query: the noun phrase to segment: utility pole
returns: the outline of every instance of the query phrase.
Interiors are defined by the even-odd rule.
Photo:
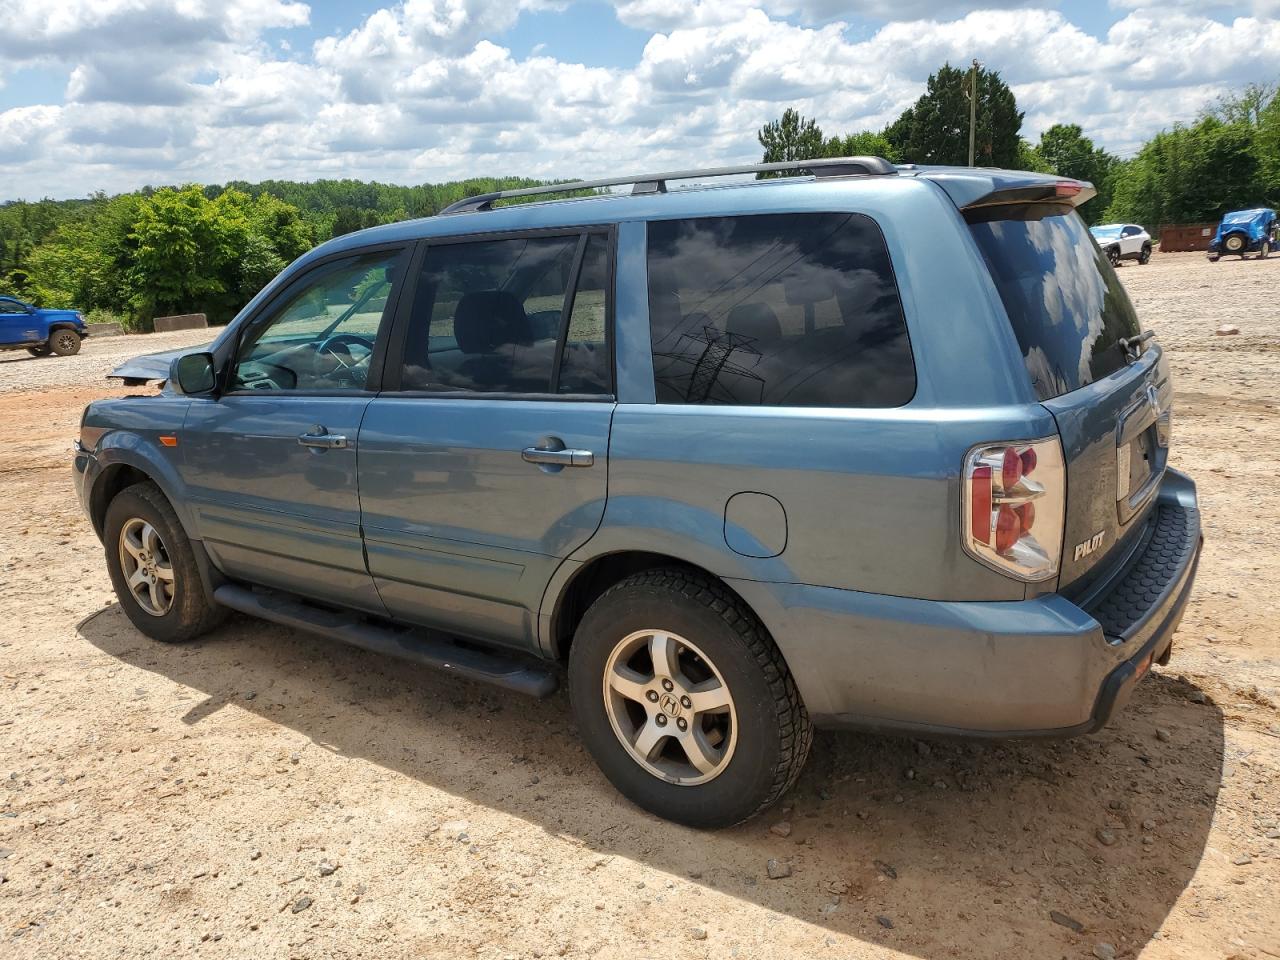
[[[971,72],[970,99],[969,145],[968,154],[968,163],[971,168],[975,165],[975,139],[976,117],[977,82],[979,63],[975,57],[972,62]]]

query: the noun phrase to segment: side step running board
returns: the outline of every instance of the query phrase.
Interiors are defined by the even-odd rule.
[[[225,606],[253,616],[383,654],[421,664],[472,680],[488,683],[537,698],[549,696],[558,687],[558,672],[552,664],[529,658],[480,651],[460,646],[436,634],[408,628],[398,629],[366,622],[355,615],[321,609],[284,594],[254,591],[235,584],[225,584],[214,590],[214,599]]]

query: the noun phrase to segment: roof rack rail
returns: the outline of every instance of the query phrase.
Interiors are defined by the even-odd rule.
[[[555,194],[614,186],[633,185],[632,195],[667,192],[667,181],[793,170],[809,170],[817,178],[857,176],[885,176],[897,174],[897,168],[886,159],[876,156],[854,156],[856,157],[823,158],[674,171],[633,176],[624,176],[553,184],[495,192],[464,198],[446,207],[440,214],[450,214],[491,210],[494,202],[501,199]]]

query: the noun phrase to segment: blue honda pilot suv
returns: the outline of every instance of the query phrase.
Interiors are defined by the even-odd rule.
[[[94,401],[83,414],[74,473],[124,611],[142,632],[162,642],[198,637],[231,609],[542,697],[565,677],[582,738],[611,782],[642,808],[704,828],[735,823],[778,801],[800,774],[816,726],[1008,737],[1081,734],[1101,727],[1154,662],[1165,662],[1194,577],[1201,539],[1194,482],[1167,466],[1172,390],[1167,362],[1074,207],[1094,194],[1090,184],[1016,171],[896,166],[874,156],[620,178],[468,198],[438,216],[344,235],[304,255],[264,289],[207,350],[177,358],[160,395]],[[494,207],[506,197],[626,185],[630,192]],[[764,171],[796,176],[668,190],[668,182]]]

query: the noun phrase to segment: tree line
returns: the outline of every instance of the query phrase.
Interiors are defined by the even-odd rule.
[[[1046,129],[1034,144],[1021,135],[1024,113],[1018,110],[1014,94],[996,70],[977,69],[975,165],[1049,173],[1092,182],[1099,193],[1080,209],[1087,222],[1132,222],[1142,224],[1155,235],[1164,224],[1215,222],[1232,209],[1280,205],[1280,85],[1254,83],[1207,106],[1196,120],[1156,134],[1131,158],[1121,159],[1094,143],[1077,124],[1058,123]],[[921,97],[883,130],[828,136],[815,121],[790,108],[758,131],[765,163],[855,155],[879,155],[896,162],[954,165],[968,164],[971,72],[947,64],[930,76]]]
[[[352,180],[241,182],[220,185],[150,188],[126,194],[63,201],[13,202],[0,205],[0,292],[45,306],[82,308],[94,320],[117,319],[131,329],[148,329],[155,315],[205,311],[213,323],[226,321],[292,260],[318,243],[363,228],[434,214],[456,200],[486,192],[537,185],[543,181],[507,176],[408,187]]]
[[[146,329],[155,315],[201,311],[215,323],[228,319],[290,261],[319,242],[363,228],[436,213],[457,199],[491,191],[536,185],[542,181],[507,176],[408,186],[349,180],[236,182],[220,185],[151,188],[110,197],[100,193],[81,200],[0,203],[0,291],[44,306],[80,308],[96,319],[120,319],[133,329]],[[1080,209],[1089,222],[1136,222],[1156,233],[1162,224],[1214,222],[1230,209],[1280,205],[1280,94],[1275,84],[1254,84],[1208,105],[1195,120],[1158,133],[1131,158],[1121,159],[1093,142],[1077,124],[1054,124],[1033,143],[1022,136],[1023,112],[997,70],[977,69],[975,164],[1029,170],[1092,181],[1099,194]],[[830,135],[792,108],[757,132],[765,162],[870,154],[901,162],[962,165],[968,162],[970,72],[947,64],[930,76],[921,97],[883,130]]]

